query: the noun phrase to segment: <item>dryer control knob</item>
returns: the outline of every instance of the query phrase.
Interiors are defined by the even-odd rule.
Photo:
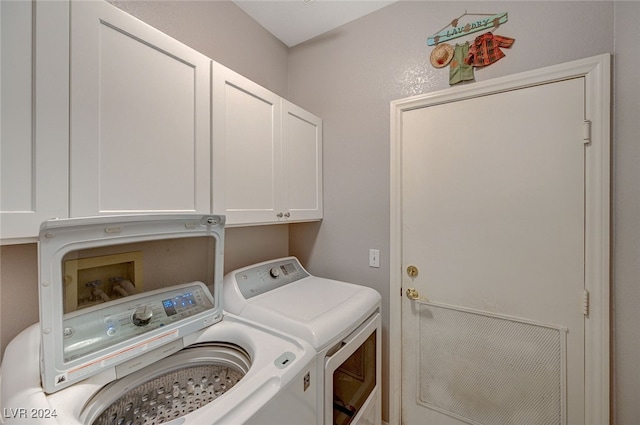
[[[132,323],[137,326],[145,326],[151,321],[153,314],[152,308],[147,305],[137,307],[132,316]]]
[[[269,271],[269,273],[272,278],[276,278],[279,277],[280,273],[280,269],[277,267],[272,267]]]

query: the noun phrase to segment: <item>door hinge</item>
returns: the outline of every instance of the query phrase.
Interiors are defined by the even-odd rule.
[[[583,314],[586,316],[590,315],[589,314],[589,300],[590,302],[589,291],[586,289],[583,290],[582,300],[582,304]]]
[[[583,143],[585,144],[589,144],[591,140],[591,121],[586,119],[583,123],[583,132],[582,130],[583,136]]]

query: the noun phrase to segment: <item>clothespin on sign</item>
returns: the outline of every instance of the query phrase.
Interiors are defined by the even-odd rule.
[[[494,27],[496,27],[507,22],[508,18],[507,12],[496,14],[468,14],[465,9],[465,13],[451,22],[450,27],[448,25],[439,32],[428,38],[427,44],[431,46],[469,34],[485,30]],[[465,16],[487,16],[484,18],[470,22],[463,25],[459,25],[459,19]]]

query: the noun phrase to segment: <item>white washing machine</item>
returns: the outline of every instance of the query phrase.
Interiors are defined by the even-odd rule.
[[[181,215],[100,217],[84,219],[53,220],[42,224],[39,243],[40,322],[19,334],[6,348],[0,375],[1,422],[16,424],[151,425],[162,424],[313,424],[317,417],[317,370],[315,349],[305,341],[223,312],[222,281],[224,234],[224,216]]]
[[[322,377],[318,381],[318,424],[353,425],[379,425],[381,421],[381,323],[380,313],[381,295],[372,288],[310,275],[295,257],[287,257],[250,266],[228,273],[224,279],[225,309],[239,316],[274,328],[307,341],[313,346],[318,355],[317,374]]]

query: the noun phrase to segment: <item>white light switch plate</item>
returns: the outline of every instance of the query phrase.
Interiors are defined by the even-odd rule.
[[[370,267],[379,268],[380,266],[380,251],[377,249],[370,249],[369,252],[369,265]]]

